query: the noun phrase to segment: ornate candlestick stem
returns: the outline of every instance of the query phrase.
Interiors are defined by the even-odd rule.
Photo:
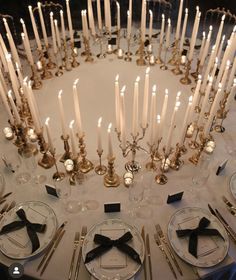
[[[56,159],[55,154],[56,151],[54,150],[55,151],[50,151],[51,154],[54,160],[54,164],[56,171],[53,175],[53,180],[58,181],[62,181],[65,177],[65,173],[63,172],[59,172]]]
[[[42,132],[38,133],[37,134],[38,140],[38,144],[40,148],[40,152],[41,152],[43,156],[40,160],[39,158],[38,164],[42,167],[46,169],[47,169],[51,168],[54,164],[54,158],[49,154],[48,153],[48,146],[44,139],[43,134]]]
[[[183,78],[180,79],[180,82],[185,85],[187,85],[191,84],[191,79],[189,77],[190,72],[191,68],[191,64],[192,60],[188,60],[186,64],[186,70]]]
[[[117,50],[113,51],[118,54],[118,53],[120,49],[120,29],[118,29],[117,32]]]
[[[162,44],[159,45],[158,54],[156,60],[156,64],[163,64],[163,60],[161,59],[162,45]]]
[[[89,42],[89,38],[88,40],[84,35],[83,40],[84,38],[85,52],[86,57],[85,62],[93,62],[94,60],[91,54],[90,46]]]
[[[182,155],[182,147],[184,146],[180,146],[178,142],[176,145],[176,147],[174,156],[171,160],[170,165],[171,168],[177,171],[179,170],[180,166],[182,166],[184,162],[180,159]]]
[[[76,60],[77,54],[75,53],[74,46],[74,42],[72,43],[71,41],[71,57],[72,61],[71,64],[73,68],[75,68],[79,66],[80,65],[78,61]]]
[[[46,46],[46,50],[48,58],[47,68],[49,69],[53,69],[56,68],[56,63],[53,62],[51,56],[50,49],[49,51],[49,46]]]
[[[42,79],[51,79],[53,76],[52,72],[50,72],[47,68],[46,63],[46,59],[45,59],[43,51],[41,51],[43,50],[39,51],[39,59],[41,63],[42,67],[42,73],[41,75]]]
[[[222,119],[224,119],[226,117],[225,114],[225,108],[229,94],[231,93],[229,92],[225,92],[224,95],[223,99],[220,101],[220,108],[217,112],[217,118]]]
[[[53,55],[55,55],[56,67],[57,71],[55,73],[56,76],[59,77],[63,75],[63,71],[60,69],[62,69],[59,65],[58,60],[58,56],[59,50],[58,52]]]
[[[90,161],[85,157],[87,156],[86,147],[84,140],[84,136],[83,134],[80,138],[79,136],[79,147],[80,151],[81,161],[80,160],[78,164],[79,170],[83,173],[87,173],[94,168],[94,167],[91,161]]]
[[[180,68],[181,60],[181,56],[179,53],[178,56],[176,60],[175,66],[177,66],[175,68],[171,70],[174,75],[179,75],[183,73],[181,69]]]
[[[102,30],[99,30],[99,38],[98,36],[99,40],[100,52],[101,53],[97,54],[97,58],[102,59],[106,57],[106,53],[104,52],[103,51],[103,43],[102,39],[103,37]]]
[[[209,137],[205,137],[202,133],[199,138],[200,138],[200,143],[198,151],[193,155],[191,155],[193,156],[189,158],[189,161],[195,165],[197,165],[200,158],[201,154],[204,149],[206,145],[209,140]]]
[[[130,40],[131,40],[129,36],[127,39],[127,52],[125,57],[124,60],[128,62],[132,61],[132,56],[131,58],[132,53],[130,51]]]
[[[108,157],[108,164],[107,173],[104,177],[104,186],[107,187],[118,187],[120,184],[120,180],[119,176],[115,173],[114,163],[115,159],[114,155],[113,157]]]
[[[157,145],[153,144],[155,145],[149,145],[150,149],[150,153],[149,151],[150,155],[151,161],[146,164],[146,169],[150,171],[150,170],[154,170],[156,169],[156,165],[154,161],[155,161],[156,148],[155,146]]]
[[[226,118],[229,111],[228,109],[227,111],[223,111],[223,114],[221,111],[221,118],[218,119],[222,119],[221,120],[220,124],[215,125],[214,130],[219,133],[221,133],[225,132],[225,127],[223,126],[223,122]]]
[[[166,66],[166,62],[168,49],[166,46],[165,51],[164,60],[162,65],[160,67],[161,70],[167,70],[168,68],[167,64]]]
[[[106,173],[107,169],[105,165],[102,165],[101,157],[103,153],[103,150],[99,151],[97,149],[97,151],[99,158],[99,166],[98,164],[95,168],[95,172],[99,175],[104,175]]]
[[[37,90],[42,88],[42,83],[37,72],[35,65],[31,65],[32,75],[31,79],[32,81],[32,89],[36,89]]]
[[[191,75],[195,80],[197,79],[200,72],[201,72],[200,69],[200,61],[198,58],[197,65],[195,72],[192,72]]]
[[[161,173],[156,175],[155,179],[156,183],[161,184],[159,185],[163,185],[165,184],[169,181],[168,180],[167,176],[163,173],[168,172],[170,162],[169,157],[170,153],[171,155],[172,150],[171,149],[169,153],[166,153],[165,148],[163,148],[164,153],[163,160],[161,162],[160,169]]]
[[[67,71],[71,71],[72,69],[71,64],[69,60],[67,46],[66,40],[65,39],[63,43],[64,55],[65,55],[63,61],[64,59],[65,64],[65,68]]]
[[[138,66],[142,66],[146,65],[146,62],[144,58],[145,54],[144,50],[145,46],[144,47],[144,42],[141,38],[140,40],[140,44],[139,53],[139,57],[136,61],[136,63]]]
[[[195,126],[196,132],[194,140],[192,140],[189,142],[189,146],[191,149],[195,149],[199,147],[199,143],[197,141],[198,134],[200,130],[200,128]]]
[[[61,139],[63,140],[64,146],[64,151],[65,151],[63,155],[60,160],[60,162],[64,163],[66,160],[71,158],[71,156],[69,144],[69,137],[68,135],[64,138],[62,134]]]
[[[178,48],[179,40],[175,40],[172,52],[172,57],[169,61],[168,63],[171,65],[175,65],[177,60],[178,50]]]

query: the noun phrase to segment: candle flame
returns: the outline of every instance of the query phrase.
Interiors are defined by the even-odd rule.
[[[219,83],[218,88],[218,90],[221,90],[222,88],[222,83]]]
[[[101,127],[102,118],[101,116],[98,120],[98,126]]]
[[[24,24],[24,20],[21,18],[20,17],[20,21],[23,25]]]
[[[7,22],[6,18],[3,18],[4,23],[8,23]]]
[[[218,64],[218,57],[216,57],[215,60],[215,64]]]
[[[41,3],[39,2],[37,2],[38,7],[42,6],[41,5]]]
[[[116,1],[117,10],[118,9],[120,8],[120,5],[118,1]]]
[[[111,122],[108,126],[108,133],[110,133],[111,132],[112,124]]]
[[[152,10],[149,10],[149,15],[152,16],[153,14]]]
[[[223,22],[225,19],[225,14],[224,14],[221,19]]]
[[[147,67],[146,70],[146,74],[149,74],[150,70],[150,67]]]
[[[75,122],[76,121],[72,120],[69,125],[70,129],[73,129],[73,126]]]
[[[32,6],[30,5],[29,4],[28,9],[32,10]]]
[[[199,6],[196,6],[196,10],[198,13],[199,9]]]
[[[166,19],[165,18],[165,15],[163,13],[162,15],[162,20]]]
[[[136,81],[137,82],[141,81],[140,80],[140,76],[137,76]]]
[[[62,15],[63,14],[63,10],[60,10],[60,14]]]
[[[121,90],[121,93],[124,93],[126,89],[126,85],[124,85]]]
[[[188,14],[188,8],[185,9],[185,14]]]
[[[159,115],[157,115],[157,123],[160,123],[161,120],[161,116]]]
[[[12,97],[12,90],[9,90],[8,93],[8,97]]]
[[[48,116],[45,121],[45,125],[48,126],[49,124],[50,118]]]
[[[76,87],[79,81],[78,77],[74,82],[74,84]]]
[[[21,36],[23,41],[25,39],[25,35],[22,31]]]
[[[165,95],[168,96],[168,89],[165,89]]]
[[[213,29],[212,25],[209,26],[209,31],[212,31]]]
[[[189,103],[192,104],[193,98],[192,94],[189,98]]]
[[[52,19],[53,15],[53,12],[50,12],[50,16]]]
[[[62,96],[63,91],[61,89],[58,94],[58,98],[61,98]]]
[[[206,34],[204,30],[203,32],[203,37],[204,39]]]
[[[172,19],[168,18],[168,23],[169,27],[171,24],[171,20]]]
[[[154,92],[155,92],[157,87],[155,86],[157,85],[153,85],[152,90]]]
[[[55,18],[54,23],[56,26],[57,24],[57,20]]]
[[[128,9],[127,14],[128,18],[130,15],[130,11]]]
[[[227,60],[226,67],[229,68],[230,66],[230,60]]]
[[[119,74],[117,74],[115,80],[117,83],[119,79]]]
[[[175,105],[175,107],[179,108],[181,103],[180,101],[177,101]]]
[[[202,76],[200,75],[198,75],[198,80],[201,80],[202,78]]]

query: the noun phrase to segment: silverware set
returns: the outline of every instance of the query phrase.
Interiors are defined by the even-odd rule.
[[[74,280],[77,280],[78,278],[80,267],[82,256],[82,248],[85,237],[87,233],[87,227],[85,226],[83,226],[81,232],[82,233],[76,232],[75,234],[74,241],[74,245],[72,257],[69,271],[68,280],[71,280],[72,278],[74,266],[75,265],[75,267]],[[76,253],[78,248],[79,248],[79,251],[76,262],[75,262]],[[76,265],[74,264],[76,263]]]
[[[7,212],[8,212],[13,208],[15,207],[16,203],[17,202],[13,201],[9,204],[10,203],[5,203],[3,207],[0,211],[0,222],[1,220]]]
[[[67,223],[67,221],[65,221],[57,230],[51,242],[46,251],[46,252],[43,257],[37,268],[37,270],[38,272],[41,268],[42,266],[42,269],[40,273],[40,277],[43,274],[47,267],[50,261],[58,246],[64,235],[66,230],[64,228]]]

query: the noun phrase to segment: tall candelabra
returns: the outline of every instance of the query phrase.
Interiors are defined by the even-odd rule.
[[[120,184],[120,179],[118,175],[116,174],[114,166],[115,157],[113,156],[114,157],[109,157],[107,158],[108,160],[107,174],[104,177],[104,186],[109,187],[118,187]]]
[[[142,150],[146,152],[146,150],[142,147],[139,144],[139,143],[145,136],[146,132],[146,128],[140,128],[142,129],[142,133],[140,137],[138,131],[137,135],[135,135],[131,134],[132,140],[132,142],[128,141],[126,141],[126,144],[124,148],[122,145],[120,145],[124,158],[125,156],[126,158],[131,151],[132,157],[131,161],[127,162],[125,165],[126,170],[131,172],[133,173],[138,172],[138,171],[141,167],[139,163],[135,160],[137,150]],[[116,130],[119,142],[121,143],[121,137],[120,139],[121,133]]]
[[[84,134],[81,136],[79,136],[79,143],[80,155],[81,159],[78,163],[79,170],[83,173],[87,173],[94,168],[94,167],[91,161],[90,161],[85,157],[87,156],[86,147],[84,140]]]
[[[186,64],[186,70],[183,78],[180,79],[180,82],[185,85],[187,85],[191,84],[191,79],[189,77],[191,66],[191,64],[192,60],[188,60]]]
[[[42,130],[40,133],[37,133],[38,141],[38,146],[39,144],[41,154],[43,155],[41,159],[39,159],[38,164],[42,167],[46,169],[47,169],[51,168],[54,164],[54,159],[48,152],[48,145],[45,141]]]

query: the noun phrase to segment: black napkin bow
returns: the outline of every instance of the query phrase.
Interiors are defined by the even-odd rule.
[[[184,237],[189,236],[189,243],[188,250],[190,254],[197,258],[197,250],[198,240],[198,236],[218,236],[224,240],[224,239],[220,233],[217,229],[207,229],[208,225],[209,227],[210,221],[205,217],[204,217],[199,221],[199,225],[195,229],[191,229],[177,230],[176,231],[178,237]]]
[[[32,253],[37,250],[40,246],[39,237],[38,239],[37,232],[40,233],[41,233],[45,232],[46,228],[46,224],[31,223],[27,218],[24,210],[22,209],[20,209],[16,212],[17,216],[22,220],[19,221],[15,221],[4,226],[2,228],[0,232],[0,235],[9,233],[20,229],[24,227],[26,227],[27,232],[29,237],[32,244]]]
[[[127,232],[119,238],[115,240],[113,240],[108,237],[104,236],[100,234],[95,234],[94,239],[95,243],[101,245],[93,249],[86,254],[85,263],[87,263],[98,257],[102,255],[108,251],[114,246],[127,255],[139,264],[141,264],[141,261],[138,253],[131,247],[127,244],[125,244],[133,238],[133,237],[131,233]]]

